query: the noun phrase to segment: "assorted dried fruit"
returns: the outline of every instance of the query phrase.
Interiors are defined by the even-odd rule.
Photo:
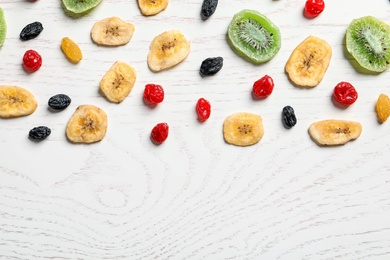
[[[91,30],[91,37],[94,43],[104,46],[119,46],[124,45],[130,42],[130,41],[133,36],[135,29],[134,25],[125,21],[118,17],[112,16],[114,17],[109,17],[99,21],[94,24]]]
[[[51,134],[51,130],[49,127],[45,126],[40,126],[32,128],[29,132],[29,137],[31,140],[40,141],[46,138]]]
[[[296,125],[297,121],[297,120],[294,109],[290,106],[284,106],[282,110],[282,115],[283,123],[286,128],[290,128]]]
[[[177,30],[170,30],[162,33],[156,36],[152,41],[150,45],[150,49],[147,58],[147,62],[149,67],[152,71],[157,72],[171,68],[177,65],[183,61],[189,55],[190,51],[190,42],[184,36],[181,31]]]
[[[375,110],[377,115],[377,118],[379,123],[383,123],[387,120],[390,115],[390,99],[388,95],[381,93],[378,98],[375,106]]]
[[[252,89],[252,93],[254,97],[262,99],[268,97],[273,91],[274,87],[274,83],[272,77],[268,76],[270,75],[266,75],[254,82]]]
[[[239,55],[256,64],[264,63],[272,59],[279,51],[281,47],[281,36],[279,28],[267,17],[257,11],[244,9],[233,16],[233,18],[228,27],[228,41],[234,51]]]
[[[116,61],[106,73],[100,82],[100,89],[107,99],[112,102],[119,103],[123,101],[129,94],[133,88],[136,80],[136,72],[134,68],[125,62],[121,61]]]
[[[203,2],[201,8],[201,15],[202,19],[206,20],[207,19],[212,15],[213,15],[216,10],[218,4],[218,0],[203,0]]]
[[[101,0],[62,0],[62,2],[65,8],[69,11],[76,14],[80,14],[85,13],[90,10],[94,8],[98,5],[100,4]]]
[[[332,55],[332,49],[330,45],[324,40],[314,36],[309,36],[294,49],[285,66],[285,70],[288,75],[289,79],[298,87],[312,88],[318,85],[322,80],[329,66]]]
[[[366,16],[355,19],[353,19],[347,28],[346,33],[346,47],[348,51],[362,67],[370,71],[377,72],[382,72],[390,66],[390,25],[379,19],[372,16]]]
[[[225,119],[223,125],[223,133],[224,139],[226,143],[238,146],[249,146],[258,143],[262,138],[264,134],[264,129],[262,119],[259,115],[247,112],[239,112],[232,114]]]
[[[164,99],[164,90],[162,86],[157,84],[146,84],[144,90],[143,97],[145,101],[150,103],[152,104],[156,104],[161,103]]]
[[[73,63],[77,63],[81,61],[83,57],[81,49],[79,47],[74,41],[67,37],[64,37],[61,41],[61,47],[62,51],[68,60]]]
[[[345,106],[349,106],[353,104],[357,99],[358,98],[358,94],[356,90],[353,86],[353,85],[348,82],[340,82],[334,87],[333,94],[333,98],[339,103]]]
[[[0,86],[0,118],[11,118],[30,115],[37,109],[38,103],[34,95],[28,90],[24,88],[16,86]]]
[[[68,95],[64,94],[57,94],[49,98],[48,102],[48,106],[54,110],[63,110],[69,106],[71,102],[71,98]]]
[[[210,116],[211,112],[211,106],[209,101],[203,98],[199,98],[196,104],[196,111],[198,116],[198,120],[201,122],[203,122],[207,120]]]
[[[23,66],[26,71],[31,73],[36,71],[41,67],[42,63],[42,58],[40,54],[37,51],[33,50],[27,50],[24,55],[23,58]]]
[[[304,11],[305,16],[309,18],[313,18],[318,16],[318,15],[322,13],[325,7],[325,4],[323,0],[307,0],[305,4]]]
[[[66,135],[69,141],[73,143],[94,143],[100,141],[105,137],[107,130],[108,123],[108,119],[106,114],[103,110],[96,106],[92,105],[80,105],[75,111],[68,121],[66,128]]]
[[[25,26],[20,33],[20,39],[24,41],[30,40],[35,38],[43,31],[43,27],[41,22],[36,21]]]
[[[167,8],[169,1],[170,0],[137,0],[138,2],[138,6],[142,14],[146,16],[150,16],[155,15],[161,12]]]
[[[309,133],[311,137],[317,144],[326,146],[341,145],[345,144],[350,141],[356,139],[361,135],[362,130],[362,126],[359,122],[344,120],[340,120],[331,119],[327,120],[324,120],[312,123],[309,128]]]
[[[167,123],[163,122],[164,123],[159,123],[153,127],[152,131],[151,132],[151,140],[156,144],[160,144],[164,142],[167,138],[169,133],[169,126]]]
[[[0,6],[0,47],[2,46],[5,40],[7,31],[7,26],[5,18],[3,9]]]
[[[208,58],[202,61],[200,69],[200,74],[203,76],[212,76],[214,75],[222,69],[223,65],[223,58],[221,57],[211,57],[213,58]]]

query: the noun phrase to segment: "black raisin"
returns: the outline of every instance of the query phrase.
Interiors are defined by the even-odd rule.
[[[25,26],[22,30],[20,34],[20,39],[25,41],[28,40],[35,38],[42,32],[43,28],[42,24],[41,23],[36,21]]]
[[[39,126],[32,128],[29,132],[29,137],[30,139],[39,141],[44,139],[51,134],[51,129],[45,126]]]
[[[206,20],[207,19],[215,12],[218,4],[218,0],[204,0],[201,9],[201,13],[202,19]]]
[[[210,76],[214,75],[219,71],[220,71],[223,65],[223,58],[221,57],[215,57],[213,58],[208,58],[203,61],[200,68],[200,72],[202,76]]]
[[[286,127],[290,128],[296,125],[297,121],[294,110],[291,106],[285,106],[282,111],[283,122]]]
[[[48,101],[48,106],[51,108],[55,110],[62,110],[69,106],[71,102],[71,98],[68,96],[64,94],[59,94],[52,96]]]

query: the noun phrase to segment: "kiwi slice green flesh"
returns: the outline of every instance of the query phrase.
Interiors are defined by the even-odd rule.
[[[228,40],[233,50],[239,55],[256,64],[264,63],[272,59],[277,54],[281,47],[281,36],[279,28],[270,20],[259,12],[255,10],[244,9],[234,15],[228,27]]]
[[[78,14],[86,12],[95,7],[102,1],[100,0],[62,0],[62,1],[64,5],[67,10],[76,14]]]
[[[6,34],[7,28],[6,22],[5,20],[4,13],[1,7],[0,10],[0,46],[2,46],[4,42]]]
[[[377,72],[382,72],[390,66],[390,26],[381,20],[372,16],[364,16],[364,17],[353,19],[347,28],[346,33],[346,47],[348,51],[362,67],[370,71]]]

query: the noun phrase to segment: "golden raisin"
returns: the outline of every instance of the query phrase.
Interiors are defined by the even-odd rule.
[[[63,52],[69,61],[73,63],[78,63],[82,58],[82,54],[81,50],[77,44],[74,41],[67,37],[64,37],[61,42],[61,48]]]
[[[378,121],[381,123],[385,122],[390,115],[390,98],[385,94],[380,94],[376,104],[375,108],[377,115]]]

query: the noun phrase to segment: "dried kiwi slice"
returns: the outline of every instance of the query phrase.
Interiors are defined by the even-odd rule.
[[[67,10],[76,14],[80,14],[92,9],[93,8],[100,4],[101,0],[62,0],[63,4]]]
[[[0,10],[0,46],[2,46],[4,42],[6,34],[7,29],[6,22],[4,17],[4,13],[1,7]]]
[[[346,47],[348,51],[363,68],[375,72],[382,72],[390,66],[390,26],[377,18],[370,16],[364,16],[364,17],[353,19],[347,28],[346,33]]]
[[[233,15],[233,18],[228,27],[228,40],[233,50],[239,55],[251,61],[256,64],[267,62],[273,58],[281,48],[281,37],[279,28],[271,21],[268,18],[257,11],[245,9]]]

